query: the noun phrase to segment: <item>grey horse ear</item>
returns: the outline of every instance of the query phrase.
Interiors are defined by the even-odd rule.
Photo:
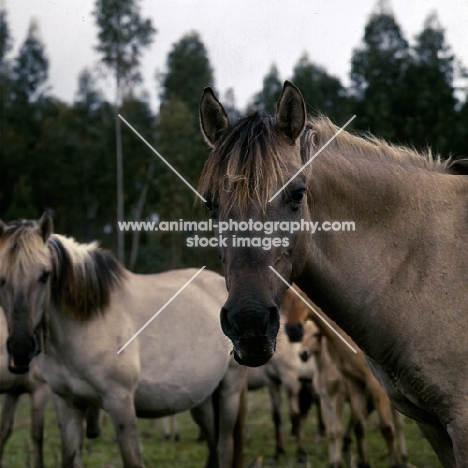
[[[306,121],[306,109],[304,100],[301,93],[297,87],[289,81],[285,81],[282,94],[277,104],[276,113],[276,123],[279,130],[293,143],[295,143],[302,133],[305,127]]]
[[[202,95],[200,102],[200,121],[201,129],[206,141],[210,147],[213,147],[230,126],[230,121],[226,111],[215,95],[211,87],[206,87]]]
[[[447,167],[448,171],[450,174],[461,175],[468,175],[468,159],[458,159],[460,160],[455,160],[449,163]]]
[[[45,211],[42,216],[39,220],[38,222],[39,230],[44,242],[45,243],[53,232],[53,222],[52,217],[49,211]]]

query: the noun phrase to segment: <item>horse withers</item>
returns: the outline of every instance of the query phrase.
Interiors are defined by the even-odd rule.
[[[468,343],[467,339],[468,225],[467,219],[468,181],[466,175],[456,175],[447,163],[404,147],[396,147],[374,137],[358,137],[340,129],[324,117],[308,119],[302,94],[292,83],[286,82],[273,117],[257,111],[232,125],[223,107],[208,87],[203,94],[200,105],[200,119],[203,132],[212,149],[201,176],[199,188],[217,225],[224,221],[226,244],[220,248],[229,294],[221,313],[222,329],[234,344],[236,359],[248,365],[259,365],[271,358],[279,325],[277,310],[287,287],[294,282],[351,337],[364,352],[375,374],[398,410],[415,420],[446,468],[468,468]],[[229,242],[236,233],[233,223],[251,219],[258,222],[296,222],[304,228],[282,232],[285,242],[267,249],[252,247],[240,248]],[[267,238],[268,234],[246,230],[242,236]],[[306,225],[311,222],[316,229],[306,231]]]
[[[0,222],[0,296],[7,320],[9,368],[16,373],[27,372],[34,357],[44,341],[42,352],[34,358],[54,394],[53,400],[62,433],[63,468],[82,468],[81,451],[83,412],[90,406],[103,408],[112,420],[125,468],[142,468],[136,417],[155,418],[191,409],[195,420],[203,426],[210,449],[209,467],[229,468],[240,465],[240,454],[235,452],[235,429],[245,382],[245,370],[231,359],[231,347],[220,329],[218,317],[220,308],[227,296],[223,278],[214,272],[189,269],[150,275],[138,275],[125,270],[110,253],[101,249],[95,244],[80,244],[72,239],[54,233],[51,218],[46,212],[39,221],[18,221],[7,224]],[[149,326],[137,333],[172,297],[171,302]],[[188,282],[187,287],[175,295]]]

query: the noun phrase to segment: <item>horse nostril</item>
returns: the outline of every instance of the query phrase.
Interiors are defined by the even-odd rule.
[[[268,308],[269,312],[267,325],[266,334],[267,334],[269,330],[270,330],[274,329],[276,334],[279,324],[279,317],[278,308],[276,307],[270,307]]]
[[[303,362],[307,362],[308,360],[308,356],[309,358],[307,351],[303,351],[299,353],[300,358]]]
[[[223,307],[222,306],[220,313],[221,323],[222,329],[225,335],[230,336],[234,335],[235,329],[229,318],[229,312],[227,308]]]

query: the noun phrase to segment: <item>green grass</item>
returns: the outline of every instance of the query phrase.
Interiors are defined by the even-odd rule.
[[[144,459],[146,467],[171,468],[188,468],[203,467],[207,451],[204,444],[197,443],[198,429],[188,413],[182,413],[178,418],[181,434],[181,442],[163,442],[160,422],[148,420],[139,420],[139,427]],[[274,450],[273,424],[271,420],[269,399],[266,391],[249,393],[249,408],[247,420],[247,438],[244,451],[245,467],[253,467],[257,468],[269,466]],[[33,456],[31,440],[29,436],[29,402],[27,396],[22,396],[15,421],[15,430],[7,445],[4,456],[5,468],[25,468],[32,467]],[[103,433],[99,439],[85,441],[83,452],[84,465],[88,468],[121,468],[122,464],[110,420],[106,417],[103,427]],[[411,465],[421,468],[441,468],[432,450],[420,433],[414,422],[407,419],[405,427]],[[45,443],[45,463],[47,468],[60,468],[60,442],[54,414],[49,403],[46,420]],[[310,456],[306,467],[327,467],[327,452],[325,442],[317,439],[315,431],[315,411],[309,417],[305,428],[305,438]],[[388,468],[385,445],[378,431],[377,419],[374,414],[369,420],[368,445],[371,464],[373,468]],[[287,453],[277,466],[281,468],[295,467],[295,447],[294,440],[290,433],[290,426],[285,408],[284,417],[284,435]]]

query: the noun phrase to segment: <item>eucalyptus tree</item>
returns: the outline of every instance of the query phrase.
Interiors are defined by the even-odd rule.
[[[118,116],[119,108],[121,104],[124,87],[130,87],[141,80],[139,69],[140,61],[143,48],[150,45],[156,32],[150,19],[143,19],[141,15],[137,0],[96,0],[94,14],[99,31],[98,36],[99,42],[96,48],[101,55],[104,65],[110,69],[114,74],[116,90],[115,107],[116,150],[117,170],[117,221],[124,221],[124,195],[121,126]],[[118,258],[124,264],[125,258],[124,233],[117,229]]]

